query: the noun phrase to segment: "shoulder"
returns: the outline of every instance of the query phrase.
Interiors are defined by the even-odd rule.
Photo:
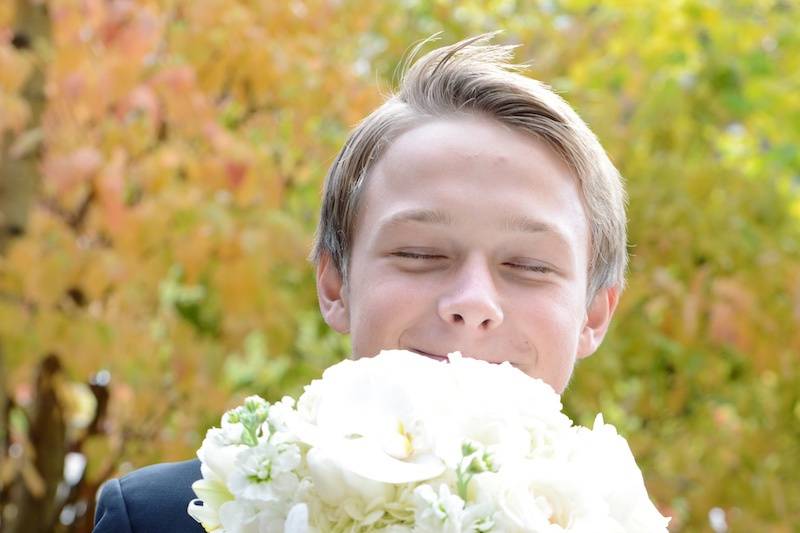
[[[187,514],[188,503],[196,497],[191,488],[192,483],[201,478],[200,463],[197,459],[183,462],[152,465],[135,471],[121,478],[108,481],[102,487],[95,517],[95,533],[104,533],[114,531],[129,533],[144,533],[163,531],[186,533],[203,532],[202,527]]]

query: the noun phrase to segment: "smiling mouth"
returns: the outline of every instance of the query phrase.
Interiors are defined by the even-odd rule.
[[[442,361],[449,362],[449,360],[447,357],[429,353],[421,350],[409,348],[409,351],[438,361]]]
[[[439,361],[449,362],[449,357],[445,356],[434,354],[429,353],[424,351],[412,348],[407,348],[408,351],[415,353],[419,355],[433,359]],[[508,361],[512,366],[518,369],[521,369],[519,364],[509,361]],[[491,364],[498,365],[502,363],[501,361],[486,361]]]

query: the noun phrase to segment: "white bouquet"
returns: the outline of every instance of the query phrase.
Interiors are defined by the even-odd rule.
[[[209,533],[316,533],[384,531],[388,533],[535,532],[666,532],[667,520],[653,506],[627,442],[598,415],[592,429],[576,426],[561,411],[560,398],[551,387],[504,362],[500,366],[450,353],[449,364],[404,351],[385,351],[375,357],[344,361],[325,370],[322,379],[311,382],[297,402],[288,396],[273,405],[253,395],[243,405],[224,414],[220,427],[209,430],[198,453],[203,478],[192,485],[197,497],[187,510]]]

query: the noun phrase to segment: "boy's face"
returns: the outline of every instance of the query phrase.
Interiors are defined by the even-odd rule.
[[[592,354],[601,342],[617,302],[617,289],[601,289],[587,310],[586,300],[589,230],[576,178],[551,148],[536,139],[484,118],[442,118],[408,130],[394,141],[368,176],[361,201],[350,260],[349,282],[345,287],[335,267],[326,255],[319,264],[317,273],[320,308],[328,324],[339,332],[351,334],[354,357],[371,356],[383,349],[401,348],[440,358],[453,351],[492,362],[508,361],[532,376],[541,378],[560,393],[567,385],[576,359]]]

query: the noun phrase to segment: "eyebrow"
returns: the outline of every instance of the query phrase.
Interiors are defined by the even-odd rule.
[[[523,216],[515,215],[506,219],[502,229],[507,231],[511,231],[529,233],[534,233],[549,232],[557,234],[561,237],[561,233],[552,226],[546,223]]]
[[[402,225],[407,222],[414,222],[449,226],[453,224],[453,218],[448,214],[439,210],[417,208],[400,211],[392,215],[382,224],[383,229]],[[524,216],[516,215],[506,218],[502,226],[504,231],[527,233],[551,233],[567,243],[568,241],[565,235],[550,224]]]
[[[453,225],[452,217],[442,211],[429,209],[407,209],[393,214],[382,226],[387,227],[401,225],[406,222],[416,222],[440,225]]]

